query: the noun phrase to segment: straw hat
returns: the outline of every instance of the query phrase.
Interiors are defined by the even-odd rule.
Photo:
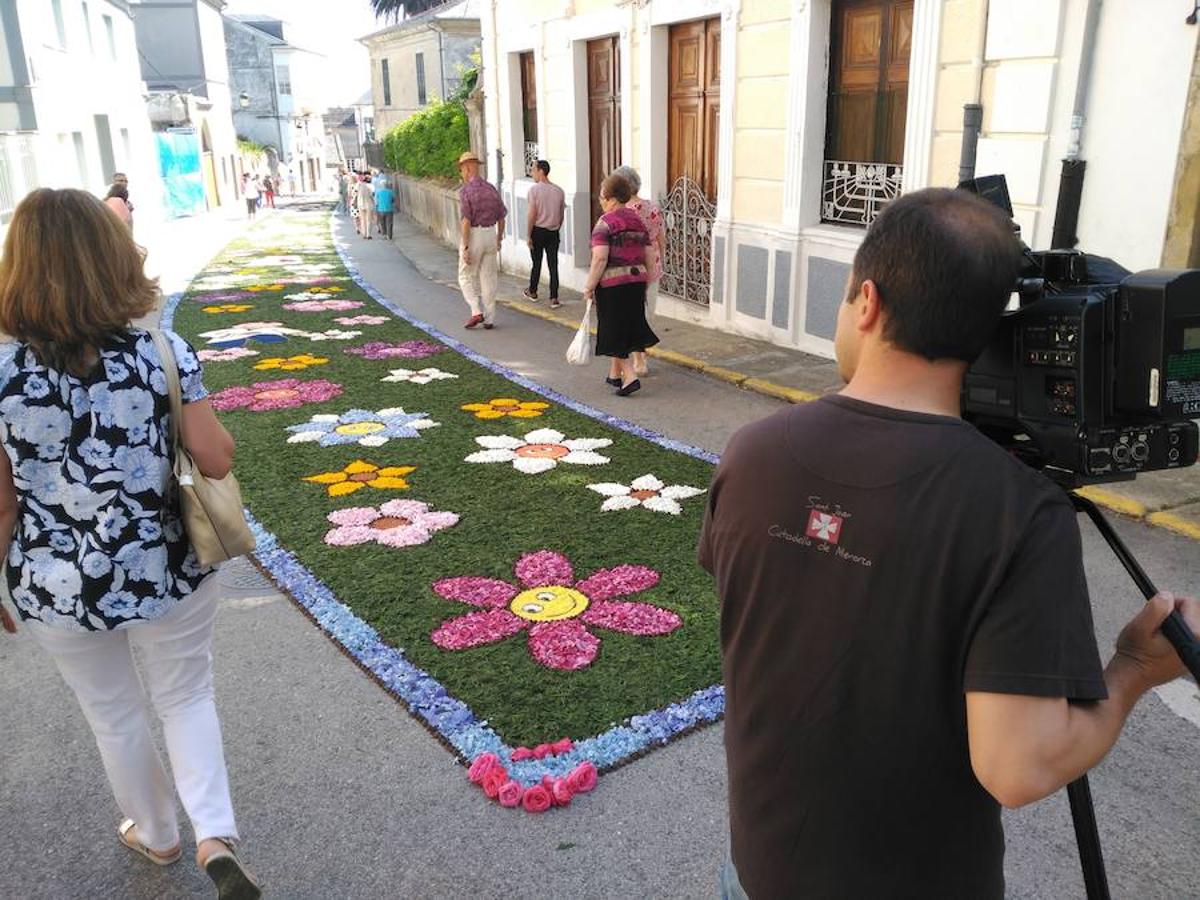
[[[464,163],[471,162],[481,163],[481,160],[471,151],[467,151],[459,156],[457,164],[461,167]]]

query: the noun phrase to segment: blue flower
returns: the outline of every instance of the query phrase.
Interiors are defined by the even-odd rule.
[[[67,411],[57,407],[26,407],[20,416],[12,421],[11,426],[14,437],[42,449],[62,444],[70,434],[71,426],[71,418]]]
[[[114,360],[108,359],[104,359],[104,366],[106,377],[109,382],[119,383],[127,380],[130,376],[130,371],[126,366]]]
[[[128,524],[129,520],[123,508],[113,506],[109,508],[101,515],[98,527],[98,532],[102,540],[111,541],[117,539]]]
[[[60,553],[70,553],[74,551],[76,547],[75,540],[70,534],[65,531],[55,531],[50,534],[49,541],[51,548]]]
[[[100,598],[97,605],[99,609],[107,618],[123,618],[127,619],[137,615],[140,601],[136,595],[128,591],[110,591]]]
[[[109,573],[112,569],[112,564],[107,555],[98,551],[92,551],[84,556],[81,563],[81,568],[84,574],[91,578],[99,578]]]
[[[157,618],[163,614],[173,605],[173,601],[169,598],[155,595],[142,600],[138,610],[138,614],[141,618],[148,619],[152,619]]]
[[[142,519],[138,521],[137,529],[139,538],[145,541],[157,541],[162,535],[162,529],[160,523],[154,519]]]
[[[146,442],[150,430],[146,424],[139,424],[126,429],[126,433],[130,443],[142,443]]]
[[[80,456],[84,463],[93,468],[109,468],[112,464],[112,448],[104,441],[94,437],[86,437],[80,444],[78,450]]]
[[[111,392],[113,402],[112,417],[115,426],[122,429],[131,429],[138,426],[144,426],[154,414],[154,403],[152,393],[141,388],[131,388]]]
[[[26,379],[24,389],[24,394],[33,399],[40,399],[46,397],[50,392],[50,385],[46,378],[35,374],[31,374]]]
[[[132,495],[150,491],[161,492],[165,480],[167,463],[165,459],[159,456],[149,447],[119,447],[114,456],[115,465],[122,471],[125,490]]]
[[[77,418],[81,417],[90,409],[90,400],[87,390],[81,387],[76,387],[72,389],[70,397],[72,409],[72,415]]]
[[[403,408],[390,408],[376,411],[353,409],[338,415],[317,414],[312,417],[309,422],[287,427],[294,435],[288,439],[288,443],[317,442],[322,446],[331,446],[356,443],[363,446],[375,447],[386,444],[389,440],[418,437],[421,430],[439,425],[422,412],[408,414]]]
[[[156,369],[150,373],[150,385],[154,391],[164,396],[168,394],[168,389],[166,377],[162,370]]]

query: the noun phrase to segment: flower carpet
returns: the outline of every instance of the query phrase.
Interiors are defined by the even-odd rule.
[[[379,295],[337,253],[324,212],[282,211],[231,245],[164,312],[164,326],[178,331],[200,354],[214,407],[238,442],[235,467],[258,539],[257,563],[346,652],[472,768],[472,781],[498,802],[539,812],[591,789],[600,774],[723,714],[717,604],[711,578],[696,563],[696,544],[714,457],[591,409],[481,357]]]

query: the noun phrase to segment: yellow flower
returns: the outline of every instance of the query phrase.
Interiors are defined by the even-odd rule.
[[[398,466],[380,467],[362,460],[355,460],[340,471],[325,472],[316,475],[303,477],[304,481],[328,486],[328,495],[333,496],[343,496],[351,494],[367,486],[378,489],[404,490],[411,487],[404,477],[416,470],[415,466]]]
[[[270,284],[259,284],[247,286],[245,290],[256,293],[259,292],[272,292],[285,290],[286,285],[279,283],[274,283]]]
[[[345,288],[338,286],[309,286],[307,289],[309,293],[336,293],[343,292]]]
[[[507,416],[517,418],[529,418],[540,417],[545,409],[550,409],[550,404],[539,401],[522,401],[512,398],[495,398],[484,403],[472,403],[463,405],[461,409],[474,413],[476,418],[488,420],[501,418]]]
[[[253,306],[248,304],[219,304],[202,307],[203,311],[210,314],[225,313],[241,313],[253,309]]]
[[[322,365],[328,363],[330,359],[309,354],[301,354],[290,357],[277,357],[267,358],[254,365],[255,370],[274,370],[293,371],[302,370],[312,366]]]

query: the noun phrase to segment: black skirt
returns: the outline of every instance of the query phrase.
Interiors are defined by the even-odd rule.
[[[646,283],[635,282],[611,287],[600,287],[596,288],[597,330],[596,354],[624,359],[634,352],[640,352],[660,342],[645,319]]]

